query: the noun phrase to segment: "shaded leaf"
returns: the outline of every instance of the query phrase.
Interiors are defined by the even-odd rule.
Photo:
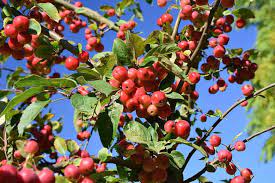
[[[129,141],[139,143],[146,144],[151,141],[151,136],[146,127],[144,126],[140,123],[133,121],[129,123],[124,127],[124,133],[126,137]]]
[[[56,22],[58,22],[62,19],[61,18],[56,7],[53,4],[49,3],[38,3],[38,5],[37,3],[38,7],[42,9],[42,11],[46,12],[49,17]]]
[[[112,86],[110,84],[103,80],[97,80],[89,82],[88,82],[94,89],[106,95],[107,96],[108,96],[114,91]]]
[[[117,38],[118,39],[115,39],[113,44],[113,48],[112,50],[117,59],[119,65],[127,65],[127,66],[131,65],[131,64],[133,57],[131,50],[127,47],[126,42],[125,44],[122,40]]]

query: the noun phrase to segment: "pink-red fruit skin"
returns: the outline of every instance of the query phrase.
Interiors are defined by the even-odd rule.
[[[240,151],[245,151],[246,147],[245,143],[242,141],[237,141],[234,146],[235,150]]]

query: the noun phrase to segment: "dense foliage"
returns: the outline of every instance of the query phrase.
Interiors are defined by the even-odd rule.
[[[0,69],[10,72],[6,80],[7,88],[0,90],[0,125],[1,130],[0,175],[0,183],[59,183],[130,182],[157,183],[172,182],[185,183],[197,180],[202,183],[209,182],[203,174],[207,172],[215,172],[217,168],[223,168],[233,179],[223,181],[233,183],[245,183],[253,181],[253,172],[248,168],[238,168],[233,159],[231,151],[245,151],[247,142],[264,133],[275,129],[272,120],[266,125],[264,130],[258,132],[243,140],[239,140],[237,135],[232,144],[223,144],[222,140],[215,128],[239,105],[245,107],[250,100],[255,100],[256,112],[262,104],[272,106],[275,83],[255,75],[262,70],[254,60],[267,59],[274,54],[265,51],[265,45],[258,44],[260,55],[257,50],[227,49],[230,39],[228,34],[233,28],[242,29],[256,16],[250,8],[235,6],[235,0],[184,0],[172,2],[165,0],[157,0],[157,6],[168,9],[156,22],[160,30],[153,30],[146,39],[134,31],[137,25],[134,18],[143,19],[139,1],[123,0],[114,6],[102,5],[100,9],[104,15],[83,6],[82,1],[74,2],[59,0],[4,0],[0,3],[3,25],[1,30],[0,57],[2,64],[10,57],[14,58],[14,66],[19,59],[26,63],[26,68],[19,67],[15,70],[4,67]],[[215,109],[204,110],[196,103],[200,93],[196,87],[204,78],[209,84],[209,94],[214,94],[228,90],[232,84],[240,85],[244,98],[237,101],[225,112]],[[66,139],[61,137],[62,119],[49,108],[50,104],[68,99],[74,108],[74,119],[71,125],[77,131],[77,136]],[[184,177],[185,170],[195,152],[199,152],[201,156],[199,161],[205,166],[191,177]],[[87,147],[94,131],[98,132],[103,147],[95,156],[89,153]],[[66,38],[64,29],[68,29],[73,33],[79,33],[81,29],[86,29],[83,38],[88,44],[74,43]],[[104,51],[103,35],[115,32],[117,37],[113,42],[112,51]],[[52,72],[54,65],[64,65],[72,74]],[[197,127],[197,123],[206,122],[210,123],[210,119],[214,122],[209,130]],[[179,145],[192,147],[186,158],[179,149]],[[120,18],[126,13],[133,13],[133,18],[126,21]],[[185,21],[189,24],[179,30],[181,21]],[[248,82],[256,77],[255,83],[257,90]],[[266,94],[268,102],[257,103]],[[172,17],[171,11],[178,11],[178,17]],[[264,120],[262,113],[254,119]],[[221,77],[221,72],[226,72],[226,78]],[[257,8],[265,8],[260,2]],[[263,127],[254,122],[252,126]],[[196,134],[191,134],[191,129],[195,129]],[[152,4],[152,0],[146,0],[147,4]],[[212,54],[208,56],[206,50],[210,50]],[[271,159],[268,150],[267,159]],[[270,93],[262,93],[270,89]],[[66,54],[65,50],[69,51],[70,55]]]

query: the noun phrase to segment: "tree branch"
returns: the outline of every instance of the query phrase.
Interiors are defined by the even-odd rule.
[[[181,14],[181,10],[180,10],[177,17],[174,27],[173,32],[171,37],[173,41],[174,39],[175,41],[176,34],[177,36],[179,26],[181,21],[180,14]]]
[[[214,15],[218,8],[220,3],[220,0],[216,0],[213,7],[210,11],[210,13],[207,22],[205,23],[203,32],[197,46],[195,50],[191,56],[190,61],[188,65],[185,74],[186,72],[186,76],[187,75],[192,67],[197,56],[201,50],[203,44],[207,38],[208,34],[208,32],[207,32],[211,24],[214,17]],[[176,92],[180,91],[183,85],[184,81],[182,79],[179,83]]]
[[[95,11],[85,7],[81,7],[81,10],[82,11],[76,12],[79,14],[96,21],[104,24],[108,25],[109,28],[115,31],[119,31],[119,27],[115,25],[115,23],[108,19],[104,17]],[[70,10],[77,11],[79,8],[71,4],[70,3],[63,0],[54,0],[55,4],[57,4],[61,5]]]
[[[254,138],[264,133],[271,131],[275,129],[275,126],[271,126],[273,127],[270,127],[264,130],[254,134],[243,140],[244,143],[246,143],[253,139]],[[202,175],[207,171],[207,163],[204,168],[197,173],[191,177],[185,180],[184,183],[188,183],[193,181],[200,177]],[[218,160],[215,160],[215,161],[211,163],[214,164],[218,162]],[[235,148],[231,148],[231,149],[228,150],[231,151],[235,150]]]
[[[208,138],[211,133],[220,123],[229,113],[243,102],[248,100],[257,96],[263,92],[274,87],[275,87],[275,83],[269,85],[268,86],[261,89],[257,91],[253,94],[252,95],[245,98],[236,102],[226,111],[222,114],[212,126],[205,134],[199,142],[198,144],[199,146]],[[190,153],[188,155],[184,164],[182,168],[182,172],[183,172],[191,158],[196,151],[196,149],[192,149]]]

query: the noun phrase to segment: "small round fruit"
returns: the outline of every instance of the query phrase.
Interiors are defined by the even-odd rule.
[[[233,178],[230,182],[231,183],[245,183],[245,179],[241,176],[237,176]]]
[[[85,63],[89,60],[89,53],[86,51],[81,51],[83,52],[79,54],[78,58],[80,62]]]
[[[158,108],[154,105],[149,105],[147,109],[148,114],[151,116],[156,116],[158,113]]]
[[[55,183],[55,177],[53,171],[49,170],[51,169],[45,168],[38,173],[38,177],[41,183]]]
[[[195,84],[199,82],[200,80],[200,74],[196,72],[192,72],[188,74],[188,79],[189,79],[191,83]]]
[[[161,107],[165,105],[167,100],[165,93],[160,91],[157,91],[152,94],[151,99],[152,104],[158,106],[156,107]]]
[[[218,147],[221,143],[221,138],[217,135],[212,135],[210,138],[210,144],[215,147]]]
[[[221,5],[225,8],[232,8],[234,5],[234,1],[236,0],[221,0]]]
[[[3,183],[17,183],[17,173],[18,173],[16,168],[14,166],[7,164],[0,167],[0,182]]]
[[[176,122],[175,127],[175,134],[176,136],[181,137],[185,139],[189,136],[190,132],[190,124],[186,121],[184,120],[180,120]]]
[[[69,70],[76,70],[79,66],[79,60],[76,58],[71,56],[69,57],[65,60],[65,67]]]
[[[157,4],[159,7],[163,7],[166,6],[167,2],[167,0],[157,0]]]
[[[175,122],[170,120],[168,121],[164,124],[164,130],[168,133],[173,133],[175,129],[174,130],[175,124]]]
[[[33,154],[37,153],[39,150],[39,146],[37,142],[33,140],[28,140],[25,145],[24,147],[24,151],[28,153]]]
[[[135,82],[133,80],[129,79],[125,80],[122,84],[122,89],[125,93],[130,94],[135,90],[136,86],[135,87]]]
[[[241,170],[241,175],[244,179],[245,181],[250,182],[253,176],[253,174],[251,170],[247,168]]]
[[[116,67],[115,67],[112,73],[112,76],[117,80],[121,82],[125,81],[128,77],[128,73],[126,68],[122,66],[118,66]]]
[[[242,141],[237,141],[234,146],[235,150],[240,151],[245,151],[246,147],[245,143]]]
[[[18,33],[13,24],[9,24],[5,26],[4,31],[4,32],[7,37],[16,38]]]
[[[30,23],[28,18],[24,16],[20,15],[20,16],[15,17],[13,21],[13,24],[15,28],[18,32],[26,32],[29,28],[29,23]]]
[[[243,85],[241,89],[243,94],[243,95],[248,96],[252,95],[254,91],[254,87],[252,85],[248,84],[244,85]]]
[[[19,181],[17,182],[30,183],[35,183],[39,182],[39,181],[38,177],[32,169],[26,168],[24,168],[20,170],[18,174],[18,177]]]
[[[77,180],[80,176],[80,172],[79,168],[74,165],[71,164],[71,165],[66,166],[65,170],[64,168],[64,174],[66,178],[73,180]]]
[[[230,151],[226,150],[220,150],[218,153],[218,159],[220,162],[224,162],[227,163],[231,161],[232,159],[232,155]]]
[[[234,175],[236,171],[236,167],[235,164],[234,164],[230,162],[227,166],[226,164],[226,172],[230,175]]]
[[[200,117],[201,122],[206,122],[207,120],[207,116],[204,114],[203,113]]]
[[[80,161],[79,169],[82,174],[85,174],[90,172],[93,171],[94,166],[94,162],[93,159],[88,157],[89,158],[82,158],[81,163]]]

